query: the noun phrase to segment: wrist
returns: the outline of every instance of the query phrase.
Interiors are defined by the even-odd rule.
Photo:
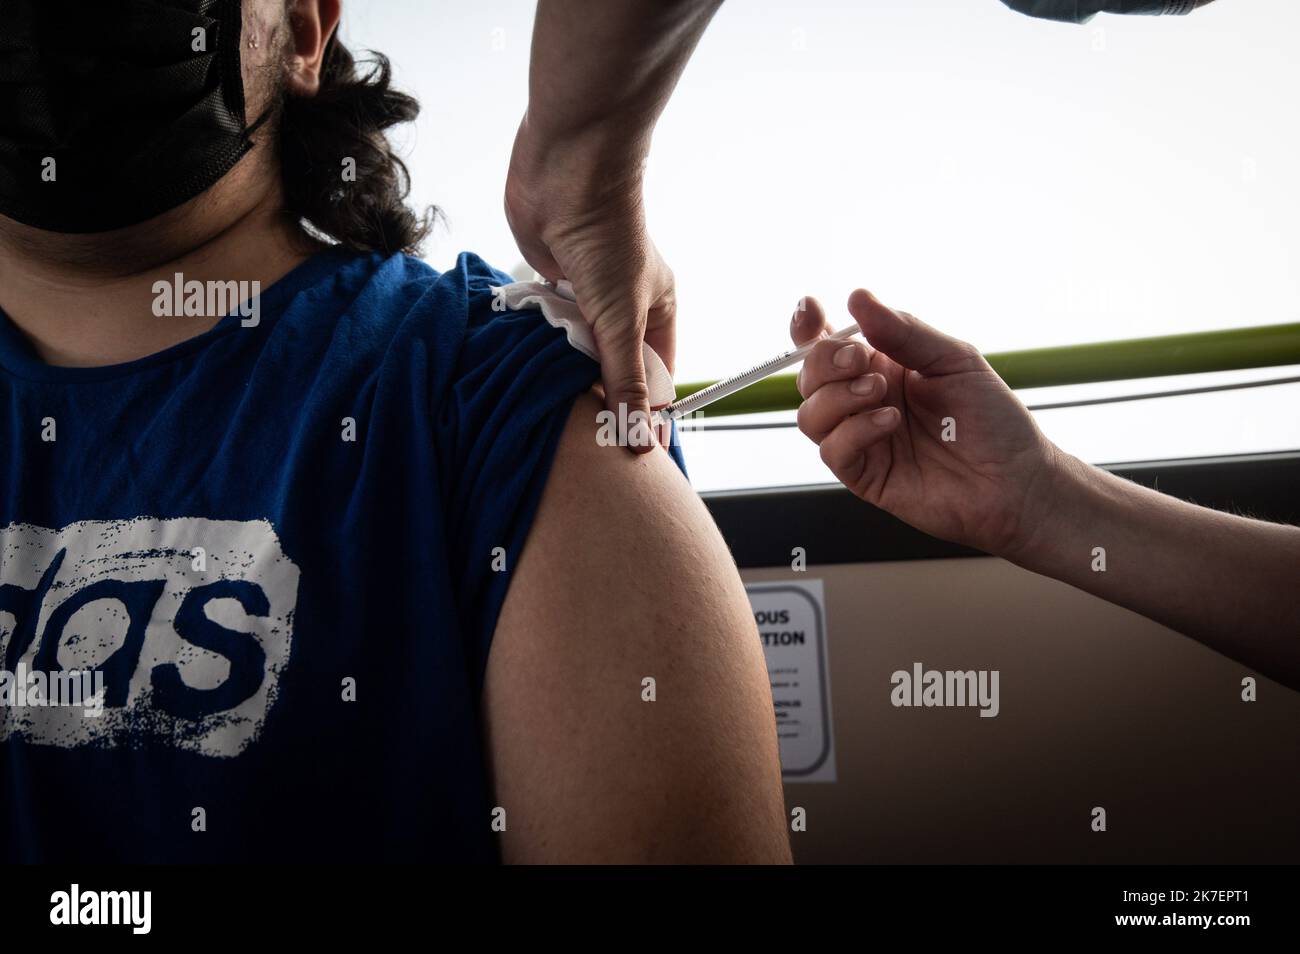
[[[526,113],[517,133],[510,161],[510,179],[524,185],[540,184],[567,192],[599,194],[615,190],[623,193],[634,192],[639,196],[649,149],[649,129],[641,130],[635,124],[595,121],[583,125],[560,128],[542,126]]]
[[[516,137],[505,188],[505,210],[509,224],[526,255],[533,242],[548,248],[574,229],[583,229],[600,222],[643,220],[642,191],[645,154],[639,144],[619,139],[608,131],[572,131],[563,135],[541,134],[525,118]]]
[[[1045,572],[1086,526],[1097,518],[1092,512],[1096,496],[1093,491],[1099,471],[1050,443],[1047,459],[1036,480],[1027,490],[1022,501],[1023,520],[1020,533],[1010,546],[997,555],[1028,569]]]

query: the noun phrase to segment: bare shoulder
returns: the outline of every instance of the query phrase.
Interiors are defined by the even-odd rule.
[[[752,615],[732,559],[707,510],[665,452],[638,455],[596,443],[598,400],[589,394],[578,399],[569,418],[537,517],[511,582],[489,656],[484,707],[496,803],[507,811],[502,853],[507,861],[787,861],[789,856],[770,690]]]

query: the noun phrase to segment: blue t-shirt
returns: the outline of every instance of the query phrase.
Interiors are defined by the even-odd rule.
[[[491,287],[511,280],[468,253],[442,275],[409,256],[355,256],[335,250],[317,254],[261,295],[259,324],[248,328],[236,311],[203,335],[136,362],[97,369],[45,366],[5,315],[0,315],[0,678],[8,671],[9,705],[0,708],[0,857],[7,861],[288,861],[364,859],[493,861],[497,855],[478,708],[491,636],[571,405],[600,372],[536,312],[496,312]],[[46,701],[82,699],[82,705],[41,705],[37,674],[46,675]],[[56,688],[59,673],[87,673]]]

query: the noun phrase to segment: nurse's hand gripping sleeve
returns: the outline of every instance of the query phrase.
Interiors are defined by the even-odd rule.
[[[569,344],[598,362],[599,356],[591,328],[580,312],[570,282],[561,281],[554,285],[538,282],[517,282],[496,288],[494,292],[505,307],[514,310],[529,308],[539,309],[549,324],[565,331]],[[642,356],[646,375],[650,407],[656,410],[674,401],[675,391],[672,376],[657,353],[647,344],[642,342]]]

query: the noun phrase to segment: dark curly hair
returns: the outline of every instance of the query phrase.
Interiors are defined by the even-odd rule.
[[[386,129],[415,119],[421,109],[416,99],[391,87],[391,63],[385,55],[371,52],[372,69],[362,74],[356,61],[335,32],[325,51],[319,93],[312,98],[285,96],[278,116],[279,150],[287,210],[327,238],[354,252],[418,253],[438,214],[435,208],[418,214],[405,204],[410,188],[409,172],[387,139]],[[355,177],[344,178],[344,160],[355,160]]]

